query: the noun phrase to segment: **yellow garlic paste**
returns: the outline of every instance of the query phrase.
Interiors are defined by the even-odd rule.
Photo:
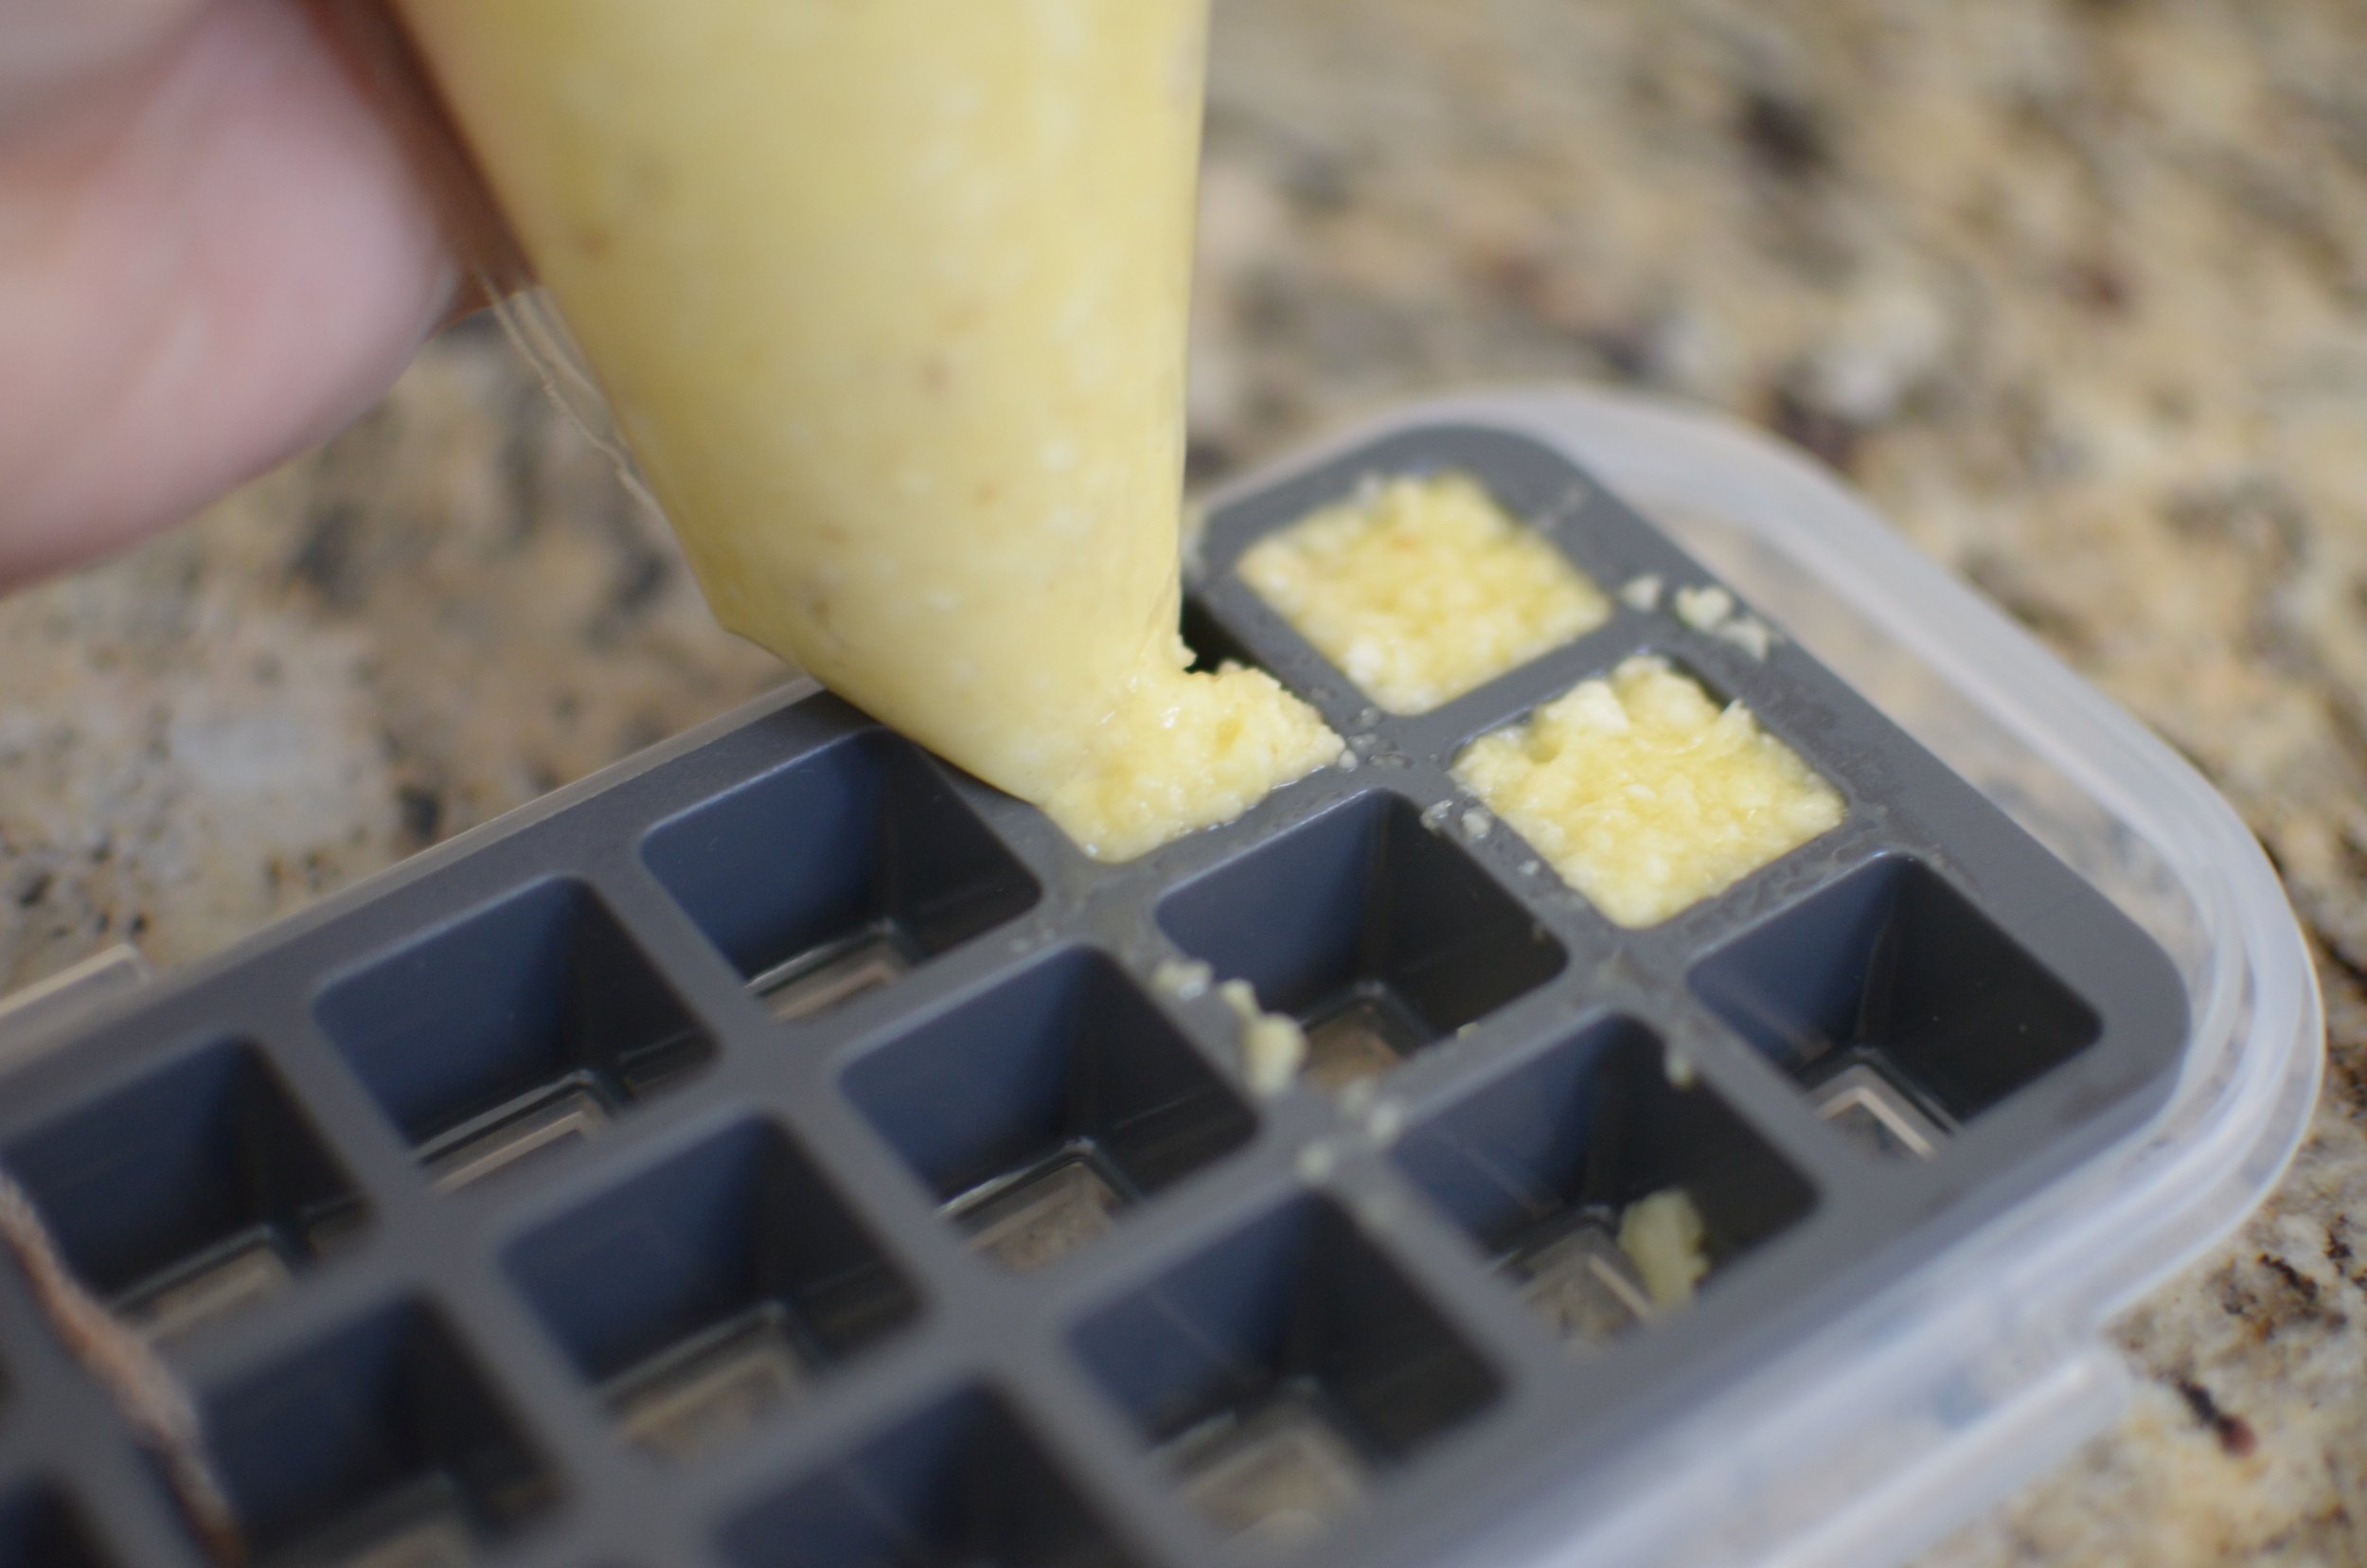
[[[1622,1214],[1615,1242],[1634,1266],[1653,1309],[1664,1312],[1688,1304],[1710,1269],[1704,1251],[1706,1226],[1690,1195],[1682,1187],[1669,1187],[1652,1193],[1628,1205]]]
[[[1339,757],[1339,739],[1261,671],[1188,675],[1177,630],[1184,346],[1206,0],[397,0],[398,7],[529,258],[567,320],[720,619],[984,779],[1041,805],[1092,853],[1117,860],[1246,809],[1267,791]]]
[[[1453,776],[1538,849],[1559,875],[1613,922],[1631,928],[1656,924],[1840,825],[1845,813],[1842,796],[1790,748],[1763,730],[1742,704],[1718,704],[1700,685],[1653,655],[1634,655],[1607,677],[1584,681],[1520,724],[1478,738],[1456,759]]]
[[[1313,513],[1245,551],[1237,569],[1243,579],[1384,711],[1407,715],[1433,709],[1606,622],[1611,614],[1608,598],[1537,531],[1514,520],[1468,474],[1374,479],[1354,497]]]

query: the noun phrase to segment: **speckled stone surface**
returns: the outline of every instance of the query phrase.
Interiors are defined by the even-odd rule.
[[[2367,1561],[2367,6],[2325,0],[1239,0],[1219,6],[1192,407],[1195,476],[1213,477],[1390,401],[1473,382],[1581,376],[1690,395],[1785,431],[1844,469],[1891,516],[2197,760],[2238,804],[2277,859],[2317,944],[2332,1015],[2332,1070],[2309,1144],[2268,1210],[2119,1327],[2143,1385],[2129,1417],[2061,1470],[1932,1551],[1931,1565]],[[382,407],[335,443],[126,560],[0,604],[0,986],[32,980],[127,935],[167,966],[210,952],[312,898],[766,687],[778,667],[712,629],[671,545],[482,322],[436,342]]]

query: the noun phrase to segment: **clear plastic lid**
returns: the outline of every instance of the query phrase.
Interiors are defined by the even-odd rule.
[[[2193,1020],[2177,1090],[2151,1127],[2052,1185],[1753,1381],[1712,1400],[1673,1441],[1638,1455],[1617,1511],[1533,1515],[1486,1547],[1487,1561],[1878,1563],[1896,1559],[2061,1457],[2123,1408],[2128,1375],[2103,1332],[2110,1317],[2230,1231],[2266,1196],[2304,1134],[2323,1063],[2323,1016],[2313,971],[2291,910],[2264,853],[2232,809],[2185,760],[1889,527],[1849,490],[1789,451],[1729,420],[1628,396],[1575,389],[1464,397],[1406,409],[1305,455],[1307,466],[1398,426],[1461,419],[1521,431],[1557,445],[1667,531],[2136,919],[2173,957]]]

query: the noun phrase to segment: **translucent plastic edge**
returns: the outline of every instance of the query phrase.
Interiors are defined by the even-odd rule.
[[[1547,1509],[1528,1541],[1493,1543],[1540,1561],[1892,1561],[1994,1500],[2113,1418],[2127,1382],[2101,1334],[2111,1315],[2235,1228],[2273,1186],[2306,1129],[2323,1064],[2323,1024],[2315,973],[2283,887],[2242,820],[2187,762],[1803,456],[1723,417],[1633,395],[1556,387],[1450,397],[1392,411],[1217,493],[1211,505],[1402,428],[1462,421],[1527,434],[1563,450],[1635,506],[1693,508],[1751,535],[1819,578],[2040,760],[2144,838],[2180,882],[2211,940],[2179,1084],[2153,1123],[1921,1270],[1905,1300],[1872,1304],[1703,1415],[1690,1434],[1716,1461],[1637,1472],[1633,1486],[1601,1488],[1624,1504],[1557,1529]],[[1894,1428],[1898,1440],[1860,1464],[1847,1493],[1819,1500],[1799,1486],[1825,1431],[1838,1442]]]
[[[547,290],[538,286],[504,293],[481,274],[480,282],[494,302],[489,309],[514,348],[540,381],[547,397],[586,439],[609,458],[629,494],[650,513],[662,519],[665,515],[624,441],[614,411]]]

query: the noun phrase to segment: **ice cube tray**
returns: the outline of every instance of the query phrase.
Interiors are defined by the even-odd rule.
[[[1248,658],[1314,703],[1360,757],[1130,865],[1092,864],[1033,811],[963,777],[831,697],[800,686],[400,866],[208,963],[15,1043],[0,1096],[0,1153],[81,1282],[144,1333],[190,1393],[255,1561],[416,1568],[463,1561],[581,1568],[1258,1562],[1392,1564],[1884,1557],[2092,1426],[2110,1403],[2100,1315],[2242,1211],[2289,1151],[2315,1080],[2317,1006],[2289,916],[2250,839],[2185,767],[1803,467],[1703,420],[1602,397],[1543,392],[1418,408],[1229,490],[1196,548],[1186,630],[1204,657]],[[1843,826],[1658,927],[1609,924],[1451,783],[1458,748],[1637,651],[1653,651],[1754,713],[1845,795]],[[1598,583],[1723,584],[1786,632],[1764,652],[1628,602],[1607,625],[1428,714],[1383,716],[1229,573],[1244,544],[1381,472],[1469,472]],[[149,1455],[9,1269],[0,1269],[0,1565],[205,1563]],[[1615,1237],[1624,1207],[1679,1185],[1701,1212],[1710,1274],[1689,1306],[1656,1309]],[[1272,1098],[1244,1086],[1235,1012],[1184,976],[1197,960],[1310,1025],[1310,1074]]]

